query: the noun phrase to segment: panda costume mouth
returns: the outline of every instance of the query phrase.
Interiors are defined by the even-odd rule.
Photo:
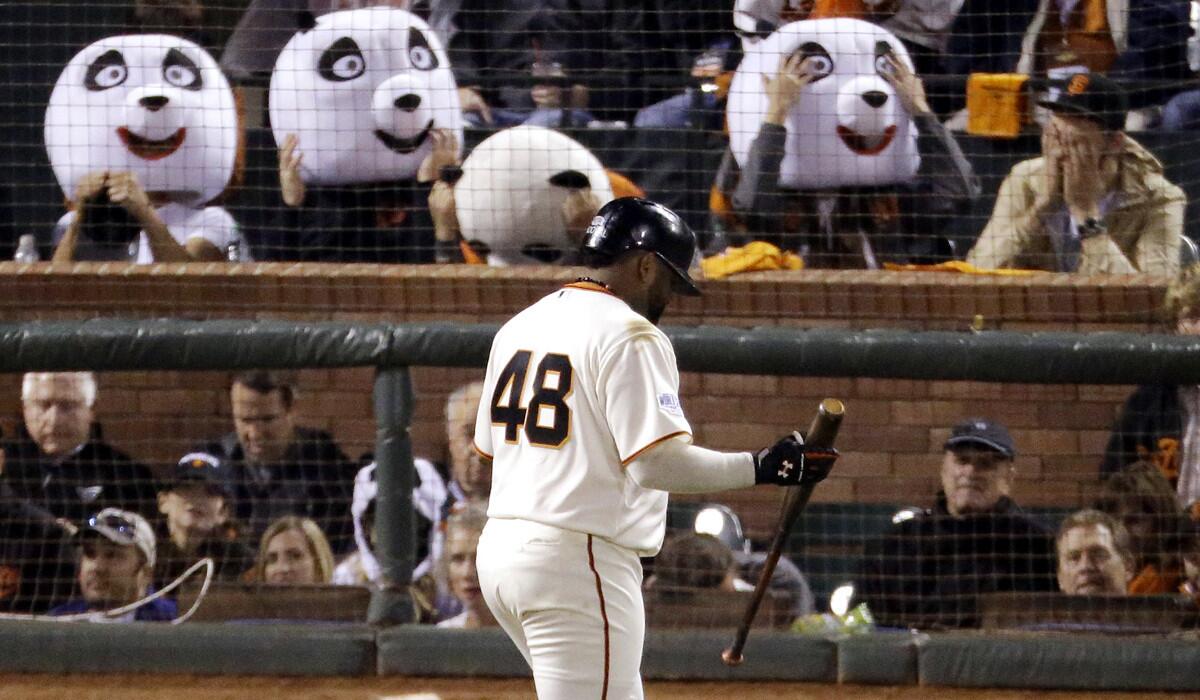
[[[139,158],[150,161],[160,160],[169,156],[178,150],[186,138],[186,128],[182,127],[166,139],[158,140],[148,139],[134,133],[125,127],[118,127],[117,132],[119,137],[129,151]]]
[[[379,129],[375,130],[374,134],[388,149],[401,154],[408,154],[413,152],[423,145],[434,127],[434,121],[432,118],[421,131],[413,137],[406,139],[400,138]]]
[[[839,124],[837,130],[838,135],[846,146],[857,155],[870,156],[879,154],[890,145],[896,133],[897,129],[896,125],[888,126],[880,136],[866,136]]]

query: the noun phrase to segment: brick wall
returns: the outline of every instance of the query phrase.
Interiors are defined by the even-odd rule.
[[[1017,499],[1029,505],[1078,505],[1091,497],[1108,428],[1130,387],[1076,386],[725,375],[684,373],[682,395],[699,443],[722,449],[754,449],[809,421],[819,399],[832,395],[847,401],[847,417],[839,444],[845,456],[815,499],[927,504],[936,488],[936,468],[949,425],[967,415],[986,415],[1007,423],[1019,447]],[[0,319],[15,320],[106,317],[269,318],[405,322],[435,320],[500,321],[575,275],[560,267],[513,270],[464,266],[423,266],[212,264],[132,266],[89,263],[66,265],[0,263]],[[1053,274],[993,278],[934,273],[810,271],[795,273],[760,273],[707,284],[704,298],[680,302],[663,321],[670,324],[967,330],[971,325],[1014,330],[1150,330],[1164,288],[1154,280],[1139,276],[1094,278]],[[110,440],[140,458],[160,465],[175,459],[192,443],[231,429],[225,392],[226,372],[131,372],[102,375],[99,414]],[[375,429],[371,415],[371,368],[302,371],[299,410],[304,423],[331,430],[353,458],[370,448]],[[479,375],[475,370],[420,368],[414,373],[419,396],[413,435],[417,454],[444,460],[441,416],[447,391]],[[739,511],[754,536],[765,536],[777,515],[778,491],[762,489],[720,496]],[[20,415],[19,377],[0,375],[0,426],[10,435]]]

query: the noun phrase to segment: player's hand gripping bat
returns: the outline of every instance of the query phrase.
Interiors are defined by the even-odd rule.
[[[737,631],[733,645],[722,653],[722,661],[729,666],[738,666],[743,660],[742,653],[753,621],[760,606],[789,534],[800,514],[806,505],[816,485],[815,481],[787,488],[780,517],[768,555],[741,623]],[[807,448],[832,448],[844,414],[844,405],[839,399],[827,398],[822,401],[803,443]]]

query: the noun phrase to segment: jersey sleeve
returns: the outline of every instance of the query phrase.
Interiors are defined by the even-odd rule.
[[[492,441],[491,426],[491,398],[494,380],[491,360],[489,360],[476,418],[475,431],[473,441],[473,448],[482,456],[490,460],[494,457],[495,451]]]
[[[598,380],[606,418],[623,467],[653,445],[674,437],[683,436],[690,442],[691,428],[683,413],[678,394],[679,379],[673,350],[666,339],[655,334],[640,333],[619,342],[600,363]]]

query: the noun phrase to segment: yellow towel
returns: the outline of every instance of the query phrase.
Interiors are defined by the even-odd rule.
[[[974,73],[969,76],[967,86],[967,105],[968,117],[967,132],[974,135],[1005,138],[1015,138],[1020,134],[1022,124],[1028,122],[1029,106],[1025,89],[1029,76],[1021,74],[994,74]]]
[[[885,270],[896,271],[920,271],[951,272],[967,274],[1002,276],[1028,276],[1043,272],[1038,270],[1014,269],[990,269],[980,268],[964,261],[955,260],[929,265],[901,264],[885,262],[883,266]]]
[[[801,257],[792,252],[782,251],[772,244],[756,240],[742,247],[729,247],[724,252],[704,259],[701,264],[706,279],[722,279],[739,273],[769,270],[803,270],[804,263]]]

